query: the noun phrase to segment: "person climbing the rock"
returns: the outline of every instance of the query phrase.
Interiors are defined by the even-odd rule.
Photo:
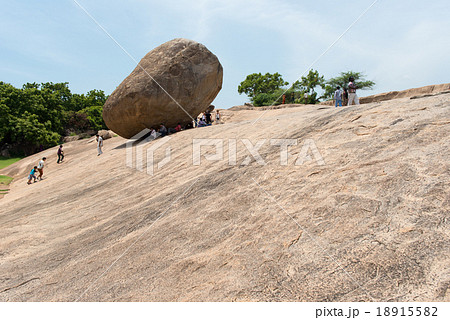
[[[36,178],[35,174],[38,168],[39,167],[35,166],[34,167],[30,172],[29,177],[28,175],[28,180],[27,184],[31,184],[31,181],[34,177],[34,182],[36,182]]]
[[[45,163],[46,157],[43,157],[39,162],[37,168],[37,169],[39,173],[38,180],[42,180],[43,178],[43,169],[45,165]]]
[[[102,151],[103,143],[103,139],[98,133],[96,136],[97,146],[98,156],[99,156],[103,153]]]
[[[354,77],[350,77],[349,79],[348,92],[348,106],[352,105],[353,101],[355,104],[355,105],[359,105],[359,100],[357,94],[356,96],[356,91],[357,87],[354,82]]]
[[[58,164],[63,161],[64,157],[63,145],[59,145],[61,146],[59,147],[57,152],[58,158],[57,162]]]
[[[338,87],[337,85],[336,90],[334,94],[335,103],[335,107],[338,107],[338,104],[341,108],[342,106],[342,92],[339,85]]]

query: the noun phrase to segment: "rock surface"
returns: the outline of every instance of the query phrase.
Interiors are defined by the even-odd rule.
[[[153,176],[125,166],[126,153],[125,139],[114,137],[105,144],[103,155],[98,158],[95,145],[84,140],[65,144],[65,164],[56,165],[56,147],[24,159],[0,172],[17,178],[0,205],[0,301],[410,301],[450,301],[449,213],[450,209],[450,94],[411,100],[407,98],[342,108],[312,105],[262,111],[254,110],[221,110],[225,124],[183,131],[170,136],[170,141],[155,151],[155,171]],[[209,161],[203,156],[214,153],[214,146],[204,146],[200,166],[192,165],[192,139],[223,139],[225,152],[222,161]],[[313,140],[326,164],[306,160],[301,166],[293,164],[307,138]],[[261,165],[252,160],[249,165],[241,165],[249,153],[240,139],[249,139],[253,145],[266,138],[259,152],[267,165]],[[48,157],[43,181],[27,186],[26,175],[42,156]],[[280,147],[270,145],[270,139],[297,139],[298,145],[289,147],[288,166],[280,165]],[[229,139],[237,139],[236,165],[228,165]],[[156,166],[165,156],[165,145],[172,148],[172,159],[159,170]],[[157,140],[144,145],[144,149],[164,140]]]
[[[114,133],[110,130],[101,130],[96,134],[99,134],[104,140],[112,138],[114,135]]]
[[[223,70],[218,58],[203,45],[194,41],[185,39],[175,39],[161,45],[148,53],[134,70],[117,88],[108,99],[103,110],[103,117],[108,127],[122,137],[130,138],[144,129],[152,127],[159,128],[160,123],[164,123],[168,127],[175,127],[178,123],[187,124],[195,117],[206,109],[215,98],[222,86]]]

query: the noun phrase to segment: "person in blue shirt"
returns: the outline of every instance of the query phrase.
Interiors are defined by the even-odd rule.
[[[342,106],[342,92],[339,85],[338,87],[337,85],[336,90],[334,94],[335,106],[336,107],[338,107],[338,104],[341,108]]]
[[[31,181],[34,177],[34,182],[36,182],[36,175],[35,175],[37,171],[38,167],[37,169],[37,166],[34,166],[34,167],[31,171],[28,177],[28,181],[27,184],[31,184]]]

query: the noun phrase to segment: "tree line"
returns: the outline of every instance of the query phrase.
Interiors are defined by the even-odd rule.
[[[239,84],[238,89],[239,94],[245,93],[250,99],[253,105],[258,106],[264,106],[282,104],[284,95],[285,103],[315,104],[323,100],[327,100],[332,99],[337,86],[341,86],[341,89],[347,88],[349,76],[354,78],[358,89],[373,89],[375,82],[365,79],[364,73],[351,71],[341,72],[339,76],[327,80],[316,70],[310,70],[306,76],[302,76],[301,79],[296,81],[290,86],[288,82],[284,81],[280,73],[268,73],[264,74],[258,73],[254,73],[247,76],[246,79]],[[322,89],[323,94],[318,96],[317,88]]]
[[[84,94],[71,93],[67,82],[61,83],[26,83],[21,89],[4,82],[0,82],[0,148],[8,146],[12,154],[21,155],[28,155],[40,150],[57,145],[62,142],[62,137],[90,131],[95,131],[107,128],[102,117],[102,110],[107,97],[102,90],[92,90]]]

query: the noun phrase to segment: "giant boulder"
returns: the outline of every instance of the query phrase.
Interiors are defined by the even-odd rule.
[[[203,45],[194,41],[185,39],[174,39],[159,46],[145,55],[130,75],[118,86],[105,103],[103,110],[103,118],[109,128],[124,138],[130,138],[145,128],[158,127],[160,123],[164,123],[167,127],[174,127],[179,123],[186,124],[210,105],[222,87],[223,69],[217,57]]]

